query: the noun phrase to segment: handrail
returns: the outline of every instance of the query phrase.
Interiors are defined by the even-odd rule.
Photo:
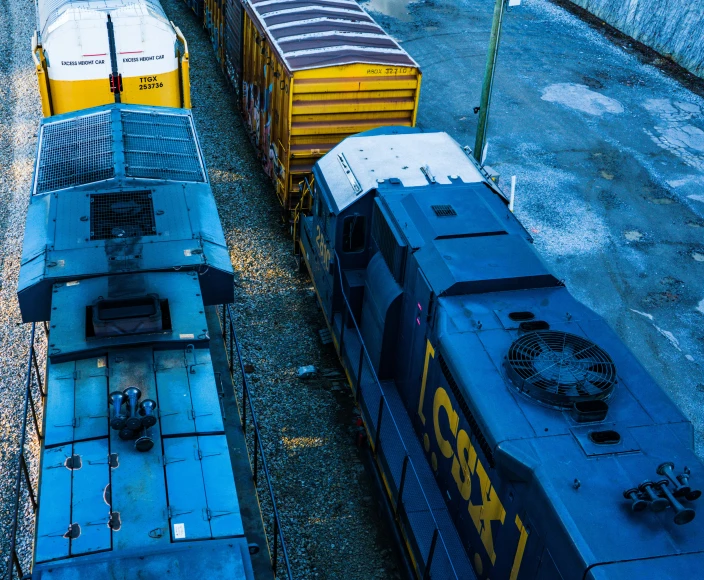
[[[254,443],[253,462],[253,477],[255,488],[257,488],[258,478],[258,450],[261,455],[261,465],[272,505],[274,532],[273,530],[274,544],[272,560],[272,566],[275,578],[278,578],[278,543],[280,542],[283,562],[287,576],[289,580],[293,579],[285,540],[277,507],[276,499],[271,480],[264,450],[258,421],[253,405],[239,343],[236,334],[234,324],[234,318],[231,305],[222,304],[222,319],[223,337],[225,341],[228,357],[230,374],[233,375],[234,369],[235,353],[242,377],[242,427],[245,438],[247,434],[247,406],[250,410],[253,432]]]
[[[312,196],[312,188],[314,179],[310,183],[306,175],[302,182],[303,186],[300,199],[294,210],[292,235],[294,243],[294,255],[298,255],[298,248],[297,243],[300,235],[299,230],[300,215],[306,210],[305,205],[305,200],[307,195]]]
[[[190,72],[190,59],[187,41],[180,29],[171,20],[171,24],[178,40],[183,44],[184,50],[180,63],[181,80],[182,94],[182,101],[184,109],[191,109]]]
[[[360,344],[360,362],[359,367],[360,371],[357,378],[357,388],[355,392],[355,398],[359,398],[360,394],[361,380],[362,356],[365,357],[373,379],[380,392],[379,418],[382,412],[385,405],[404,452],[404,462],[398,496],[396,504],[396,511],[398,516],[399,505],[402,501],[402,494],[408,465],[415,475],[417,480],[420,481],[419,477],[397,424],[386,400],[385,394],[372,363],[350,305],[344,291],[339,255],[336,250],[334,253],[341,294],[347,311],[347,317],[351,318]],[[425,577],[429,577],[428,574],[438,539],[447,556],[447,560],[456,580],[459,580],[442,535],[423,488],[419,487],[422,496],[435,528],[427,561],[425,565]],[[342,317],[341,324],[340,356],[343,356],[343,340],[346,323],[345,316]],[[376,455],[381,423],[378,419],[376,439],[374,443],[374,452]]]
[[[27,463],[24,456],[25,447],[27,436],[27,426],[31,410],[35,432],[39,440],[43,439],[37,416],[32,389],[35,376],[42,400],[47,396],[43,388],[34,346],[36,331],[36,323],[32,323],[30,341],[30,345],[26,368],[25,383],[24,406],[20,439],[17,470],[15,476],[15,493],[13,503],[9,554],[7,564],[7,580],[13,580],[15,567],[19,578],[23,577],[22,566],[17,551],[17,533],[19,522],[20,501],[22,489],[22,477],[24,474],[28,494],[35,514],[39,505],[38,496],[33,487]]]

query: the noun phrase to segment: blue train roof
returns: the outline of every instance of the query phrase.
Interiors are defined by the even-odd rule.
[[[137,106],[111,105],[53,117],[43,121],[40,127],[32,193],[27,218],[18,292],[24,322],[48,320],[50,316],[52,284],[103,275],[117,276],[138,271],[198,270],[205,304],[219,304],[232,302],[232,268],[190,112],[185,110]]]

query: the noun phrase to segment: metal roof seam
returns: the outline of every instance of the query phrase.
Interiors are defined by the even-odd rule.
[[[327,47],[321,47],[313,49],[301,50],[286,52],[283,54],[288,57],[292,57],[303,56],[311,54],[316,54],[326,52],[338,52],[347,50],[367,52],[389,54],[406,54],[402,49],[388,49],[373,47],[367,47],[352,45],[337,45],[339,46]]]
[[[332,30],[330,31],[311,33],[282,37],[277,39],[278,43],[285,42],[289,42],[299,40],[330,37],[338,35],[348,37],[360,38],[381,39],[389,38],[387,34],[362,33],[347,32]]]
[[[308,24],[313,24],[325,22],[336,22],[348,24],[352,23],[356,25],[372,27],[384,31],[381,27],[373,21],[369,21],[340,19],[325,17],[320,17],[318,18],[313,18],[276,24],[266,27],[270,31],[290,27],[302,26]]]

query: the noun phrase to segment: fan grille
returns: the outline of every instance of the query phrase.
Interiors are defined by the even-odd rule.
[[[506,356],[505,362],[508,374],[515,386],[522,392],[546,404],[561,408],[572,407],[574,402],[605,399],[609,397],[617,383],[616,367],[609,355],[593,342],[573,334],[555,331],[536,331],[527,333],[512,343]]]

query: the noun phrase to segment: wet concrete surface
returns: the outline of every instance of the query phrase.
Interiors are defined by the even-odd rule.
[[[516,213],[534,237],[537,250],[575,296],[604,317],[695,425],[697,451],[704,454],[704,99],[661,69],[658,58],[641,54],[629,39],[615,38],[547,0],[528,0],[506,12],[489,123],[487,163],[500,172],[504,188],[517,175]],[[473,108],[479,105],[493,6],[493,1],[465,0],[387,1],[368,8],[382,26],[393,35],[422,66],[423,80],[418,126],[447,131],[461,143],[473,146],[477,121]]]

